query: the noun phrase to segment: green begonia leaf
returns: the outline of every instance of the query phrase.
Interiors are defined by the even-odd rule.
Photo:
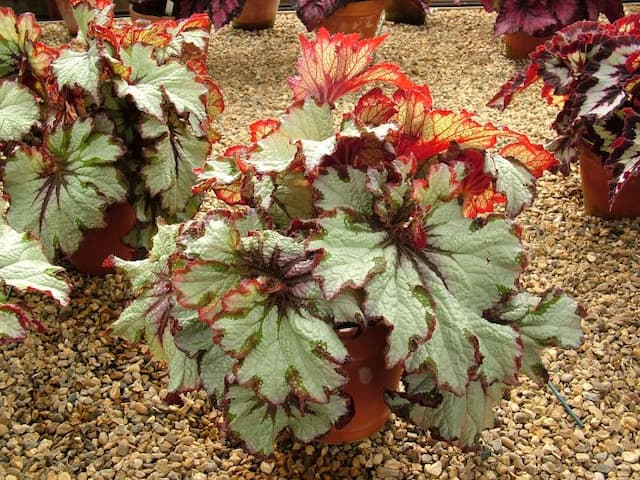
[[[394,246],[384,248],[385,269],[373,278],[366,288],[367,298],[363,307],[368,317],[382,317],[392,328],[388,340],[389,349],[386,354],[386,363],[388,367],[393,366],[407,358],[413,346],[427,338],[433,317],[433,309],[431,301],[413,264],[412,260]]]
[[[225,309],[212,326],[221,334],[220,344],[227,351],[242,358],[236,371],[237,381],[241,384],[253,383],[259,394],[274,404],[282,404],[291,392],[319,402],[327,402],[327,393],[340,387],[346,381],[336,370],[346,359],[346,349],[330,325],[303,310],[283,309],[266,303],[267,295],[262,290],[264,286],[252,281],[224,299]]]
[[[0,141],[20,140],[24,134],[28,133],[32,126],[38,123],[39,117],[39,111],[37,102],[35,98],[29,90],[16,82],[6,81],[0,83]]]
[[[57,275],[65,269],[61,267],[50,265],[43,253],[42,248],[37,241],[29,239],[26,234],[20,234],[5,224],[0,224],[0,280],[5,284],[10,285],[21,290],[31,289],[45,293],[63,305],[68,304],[69,285]]]
[[[143,138],[155,140],[152,146],[142,150],[148,164],[141,170],[151,196],[160,195],[162,207],[171,215],[182,211],[193,196],[192,187],[195,183],[197,177],[192,169],[203,166],[210,151],[210,145],[206,138],[197,138],[184,124],[167,125],[152,117],[148,117],[142,124],[141,132]]]
[[[496,178],[496,190],[507,197],[506,209],[507,214],[511,217],[515,216],[532,203],[535,189],[535,177],[523,165],[510,161],[495,153],[485,154],[485,162],[484,171],[490,174]]]
[[[71,127],[58,127],[47,139],[43,149],[19,148],[6,162],[4,187],[11,200],[11,207],[7,216],[8,223],[18,230],[33,232],[41,240],[47,259],[53,259],[57,247],[67,254],[71,254],[78,248],[83,236],[83,230],[104,227],[104,212],[110,204],[126,200],[126,186],[113,164],[122,155],[122,147],[110,136],[94,132],[92,121],[76,121]],[[56,156],[56,163],[50,162],[49,155]]]
[[[342,211],[338,211],[334,216],[321,218],[318,222],[323,229],[321,236],[309,242],[309,248],[313,250],[319,249],[324,251],[323,261],[316,267],[315,274],[320,280],[324,291],[329,300],[333,298],[343,289],[347,287],[362,287],[374,273],[381,270],[384,266],[383,242],[387,239],[387,233],[374,231],[367,226],[352,221],[350,217]]]
[[[185,114],[189,116],[191,127],[199,134],[207,134],[200,128],[200,123],[204,121],[207,115],[203,98],[207,93],[206,86],[196,81],[195,74],[184,65],[178,62],[170,62],[160,66],[153,57],[153,47],[135,43],[129,48],[120,51],[124,66],[131,69],[129,81],[119,80],[115,84],[119,96],[124,97],[130,95],[140,110],[159,119],[165,118],[163,103],[165,98],[173,105],[178,114]]]
[[[71,88],[75,86],[79,86],[85,90],[91,95],[95,102],[99,104],[99,90],[102,58],[95,43],[92,43],[87,50],[79,51],[67,49],[63,50],[58,58],[52,62],[52,68],[60,88],[67,86]]]
[[[342,418],[349,414],[349,404],[344,398],[334,395],[330,396],[328,402],[322,404],[310,401],[305,403],[305,410],[301,413],[299,405],[276,406],[262,400],[249,388],[233,385],[229,389],[227,395],[227,407],[226,411],[232,431],[243,438],[250,450],[260,454],[269,455],[273,450],[275,441],[282,430],[289,426],[297,437],[304,441],[309,441],[325,433]]]
[[[370,215],[372,211],[373,198],[367,187],[367,174],[359,170],[347,166],[347,175],[341,175],[334,169],[328,169],[327,173],[319,176],[316,180],[313,185],[320,195],[320,198],[315,201],[316,206],[326,211],[330,211],[337,208],[352,210],[361,215]]]
[[[475,443],[481,430],[493,426],[493,409],[501,399],[505,386],[499,382],[488,387],[475,380],[468,387],[463,395],[459,396],[446,392],[442,393],[442,399],[436,407],[424,406],[410,401],[401,395],[394,393],[386,394],[385,399],[390,408],[397,414],[425,429],[431,429],[437,437],[447,440],[457,440],[463,445],[470,445]]]
[[[484,221],[474,221],[464,218],[456,202],[448,202],[433,210],[427,221],[427,234],[429,238],[428,259],[435,267],[451,292],[461,304],[479,313],[497,303],[506,293],[515,289],[517,279],[521,270],[519,266],[524,252],[513,226],[499,217],[490,217]]]
[[[540,355],[543,349],[553,345],[563,347],[576,347],[582,339],[581,324],[581,317],[585,314],[576,301],[562,292],[553,290],[545,293],[542,298],[523,292],[511,298],[503,305],[498,306],[495,313],[500,321],[505,321],[519,325],[522,336],[524,348],[521,371],[533,380],[544,385],[548,380],[548,376],[541,360]]]

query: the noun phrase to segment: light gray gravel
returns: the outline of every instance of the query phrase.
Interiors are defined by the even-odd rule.
[[[586,425],[580,430],[549,391],[525,380],[500,407],[496,427],[482,434],[483,454],[465,453],[424,436],[412,426],[395,419],[369,440],[345,446],[305,445],[283,439],[278,453],[268,460],[247,455],[221,431],[219,413],[209,408],[203,393],[188,394],[183,407],[167,406],[160,400],[166,392],[166,370],[150,358],[146,347],[128,345],[103,333],[129,300],[125,279],[115,274],[104,279],[73,276],[75,290],[71,306],[63,311],[40,297],[30,294],[26,299],[40,311],[49,330],[44,334],[31,334],[23,344],[0,349],[0,479],[219,479],[315,478],[324,479],[571,479],[640,478],[640,361],[639,325],[640,299],[640,220],[606,221],[583,215],[579,180],[575,174],[567,178],[544,176],[535,205],[520,218],[530,263],[522,281],[535,292],[558,285],[577,297],[590,312],[583,324],[586,336],[583,346],[575,351],[550,351],[545,358],[553,381]],[[477,111],[481,119],[503,124],[543,141],[552,135],[548,127],[555,112],[530,91],[503,115],[483,106],[519,64],[503,57],[501,43],[491,36],[493,17],[478,9],[437,10],[424,27],[385,24],[383,32],[391,34],[377,54],[377,60],[398,62],[415,80],[430,84],[436,107]],[[209,54],[210,72],[223,89],[227,108],[218,126],[224,138],[218,148],[248,140],[248,124],[261,118],[278,116],[289,102],[286,77],[293,74],[298,51],[297,34],[304,30],[293,14],[281,14],[273,30],[255,33],[224,29],[212,37]],[[66,40],[61,25],[49,25],[45,30],[50,39]]]

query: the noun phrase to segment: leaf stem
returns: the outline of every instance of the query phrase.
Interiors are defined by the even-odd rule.
[[[564,408],[575,421],[579,428],[584,429],[584,424],[582,421],[571,407],[557,389],[551,382],[546,383],[550,389],[555,396],[559,401]]]

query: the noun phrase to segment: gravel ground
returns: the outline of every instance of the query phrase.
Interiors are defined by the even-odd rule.
[[[365,441],[343,446],[305,445],[283,438],[278,453],[266,460],[248,455],[221,430],[219,413],[209,407],[204,394],[188,394],[182,407],[164,405],[166,370],[150,358],[146,346],[131,346],[104,333],[130,298],[125,280],[117,275],[98,278],[71,274],[75,287],[71,306],[63,310],[35,295],[27,297],[44,318],[48,332],[30,335],[24,343],[0,349],[0,479],[194,479],[341,478],[364,479],[571,479],[640,478],[640,388],[640,353],[638,313],[640,309],[640,220],[606,221],[584,215],[578,178],[575,174],[566,178],[544,176],[535,205],[520,217],[530,261],[523,283],[535,292],[559,285],[578,298],[590,312],[584,321],[585,343],[575,351],[549,351],[545,358],[552,380],[585,424],[580,430],[548,389],[524,381],[498,409],[496,427],[483,433],[481,453],[465,453],[429,438],[410,425],[394,418],[383,430]],[[554,113],[530,91],[502,116],[483,106],[519,64],[503,57],[501,43],[491,37],[493,17],[479,10],[436,10],[423,28],[385,24],[383,30],[390,34],[377,55],[377,60],[398,62],[414,79],[430,84],[437,107],[477,111],[482,119],[502,123],[542,141],[552,136],[548,126]],[[221,86],[228,106],[219,125],[224,137],[219,147],[247,140],[247,124],[260,118],[278,116],[289,100],[285,79],[292,73],[302,26],[292,14],[281,14],[273,30],[253,34],[225,28],[212,37],[209,54],[210,72]],[[66,40],[60,24],[45,27],[48,38]]]

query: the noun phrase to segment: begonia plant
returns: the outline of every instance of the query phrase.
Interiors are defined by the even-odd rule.
[[[534,200],[535,178],[555,163],[553,156],[514,131],[477,121],[472,113],[434,109],[428,87],[413,84],[394,64],[372,64],[372,55],[384,37],[358,41],[358,35],[330,34],[322,28],[312,41],[301,35],[302,55],[297,63],[298,75],[289,80],[294,100],[282,117],[251,124],[251,144],[232,147],[202,169],[198,189],[215,193],[218,202],[191,222],[161,229],[147,261],[113,260],[131,278],[135,299],[114,326],[114,332],[136,342],[143,337],[168,363],[173,401],[184,391],[202,386],[223,410],[229,430],[254,451],[268,455],[282,430],[289,429],[299,440],[310,441],[345,423],[353,414],[351,398],[342,391],[349,355],[337,330],[347,325],[361,330],[383,322],[390,330],[383,354],[387,367],[404,366],[403,388],[385,393],[386,402],[397,413],[445,439],[473,445],[481,429],[492,425],[492,409],[522,372],[540,383],[547,379],[539,354],[546,345],[574,346],[581,340],[581,310],[576,301],[555,289],[537,295],[523,291],[518,281],[526,260],[515,217]],[[340,108],[343,96],[368,88],[349,112]],[[371,83],[386,83],[385,91]]]
[[[496,12],[497,16],[494,28],[494,34],[498,36],[512,33],[523,32],[536,37],[543,37],[551,35],[560,29],[575,22],[585,20],[597,20],[599,15],[604,14],[611,22],[624,15],[622,1],[618,0],[482,0],[482,5],[487,12]]]
[[[558,136],[547,146],[559,158],[561,172],[568,173],[570,164],[578,160],[576,147],[579,142],[586,141],[602,159],[603,165],[612,171],[613,178],[610,184],[610,198],[612,203],[629,179],[640,174],[640,14],[631,14],[611,24],[594,22],[579,22],[563,29],[532,53],[530,64],[514,75],[488,104],[503,111],[518,93],[542,79],[542,96],[549,103],[561,108],[552,125]]]
[[[104,226],[105,212],[113,205],[127,202],[135,209],[136,225],[126,237],[126,243],[134,248],[147,248],[156,229],[156,217],[170,222],[184,220],[197,209],[199,198],[191,192],[196,177],[193,168],[202,166],[210,151],[215,135],[210,122],[222,108],[220,91],[208,76],[202,58],[193,58],[185,64],[180,59],[186,47],[205,47],[209,28],[206,14],[179,22],[167,21],[150,25],[114,23],[112,3],[105,0],[74,1],[79,28],[78,37],[71,46],[51,47],[40,40],[41,29],[32,14],[17,15],[9,8],[0,8],[0,169],[5,194],[11,199],[6,222],[19,231],[29,232],[39,238],[49,261],[59,253],[69,256],[79,247],[85,231]]]
[[[52,298],[62,306],[66,306],[69,301],[70,285],[61,273],[63,269],[48,262],[39,243],[26,234],[18,232],[5,223],[4,216],[6,208],[6,202],[0,196],[0,345],[24,339],[27,328],[43,329],[42,325],[26,303],[17,299],[14,292],[19,291],[39,292]]]

